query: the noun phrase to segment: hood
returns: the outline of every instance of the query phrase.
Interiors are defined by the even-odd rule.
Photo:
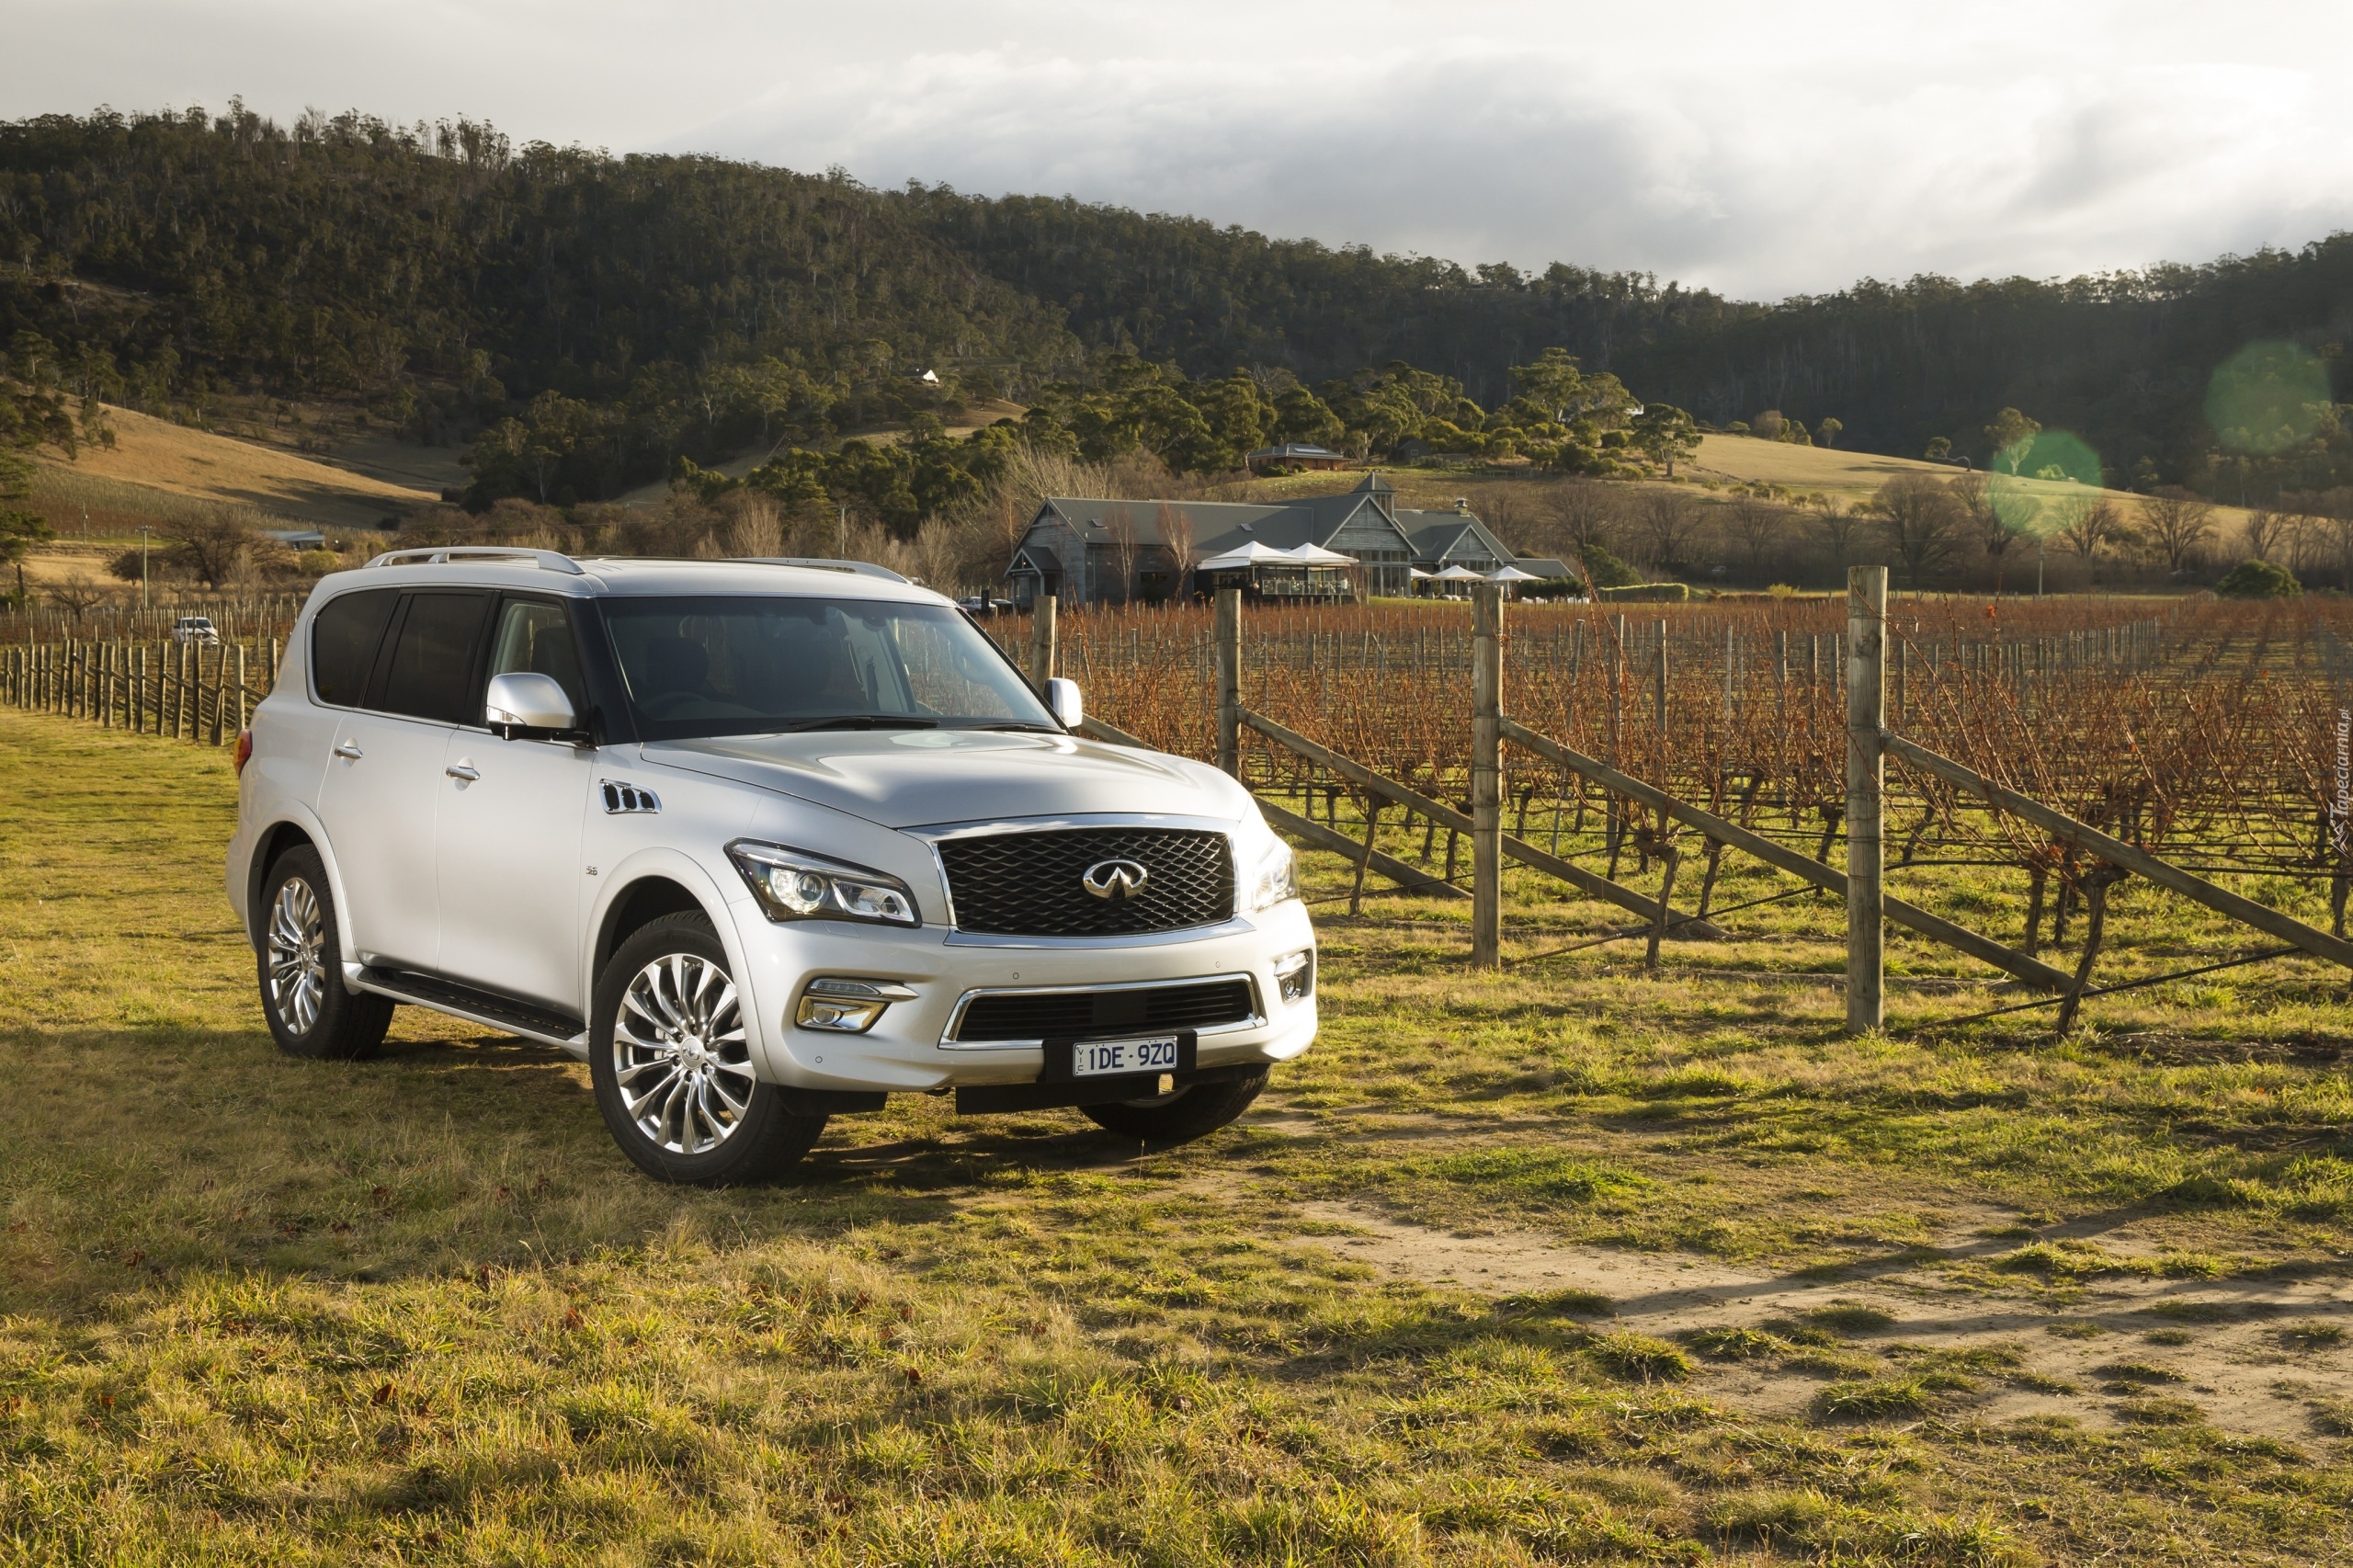
[[[896,829],[938,824],[1091,813],[1156,813],[1239,820],[1255,809],[1239,785],[1213,768],[1174,756],[1063,735],[947,730],[817,732],[645,744],[643,760],[787,793]]]

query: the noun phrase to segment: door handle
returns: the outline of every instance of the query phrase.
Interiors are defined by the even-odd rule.
[[[344,740],[334,748],[333,755],[349,760],[357,761],[362,758],[364,754],[360,747],[352,740]]]
[[[445,774],[453,778],[468,782],[478,780],[483,775],[466,759],[445,767]]]

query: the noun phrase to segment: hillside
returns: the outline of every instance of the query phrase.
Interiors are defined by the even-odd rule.
[[[400,481],[281,449],[199,431],[123,407],[108,407],[108,422],[116,433],[113,449],[86,444],[72,462],[49,449],[38,454],[32,501],[62,534],[81,534],[85,512],[96,533],[119,535],[127,518],[173,515],[191,504],[253,509],[267,526],[309,523],[324,528],[376,528],[441,497],[438,488]],[[409,447],[417,482],[427,479],[437,456],[447,470],[447,454]]]
[[[1285,240],[1199,220],[1040,197],[972,198],[942,187],[892,189],[716,158],[627,155],[512,143],[479,123],[403,130],[356,113],[281,126],[249,113],[48,116],[0,128],[0,330],[6,375],[204,424],[225,400],[331,400],[429,447],[499,438],[477,501],[510,494],[561,506],[660,484],[682,458],[709,467],[779,442],[814,447],[928,414],[950,426],[984,398],[1047,405],[1091,459],[1138,448],[1205,472],[1247,439],[1362,439],[1378,455],[1547,418],[1513,373],[1552,348],[1720,426],[1776,407],[1813,426],[1836,416],[1847,447],[1914,455],[1938,436],[1983,464],[1989,424],[2006,405],[2084,437],[2115,483],[2183,483],[2241,503],[2353,482],[2353,437],[2335,414],[2218,430],[2205,406],[2216,369],[2251,343],[2276,343],[2308,369],[2298,406],[2329,409],[2353,301],[2353,235],[2211,264],[2070,280],[1862,282],[1836,293],[1761,304],[1562,263],[1539,272]]]
[[[1948,482],[1961,472],[1950,465],[1717,433],[1702,437],[1699,455],[1689,466],[1696,478],[1776,485],[1794,494],[1819,494],[1852,506],[1869,499],[1885,481],[1912,472]],[[2029,533],[2050,531],[2048,504],[2101,496],[2120,507],[2131,507],[2138,498],[2130,492],[2050,481],[2006,478],[2003,483],[2029,498],[2045,504],[2045,512],[2021,528]],[[2240,506],[2216,506],[2213,516],[2218,537],[2235,539],[2245,525],[2246,511]]]

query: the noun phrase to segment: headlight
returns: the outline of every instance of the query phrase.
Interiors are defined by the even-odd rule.
[[[1245,853],[1255,858],[1243,868],[1241,909],[1245,913],[1265,909],[1299,896],[1296,858],[1290,846],[1269,830],[1254,845],[1246,838],[1240,841]]]
[[[726,846],[729,854],[770,920],[848,919],[915,926],[921,924],[913,892],[900,878],[774,844],[739,840]]]

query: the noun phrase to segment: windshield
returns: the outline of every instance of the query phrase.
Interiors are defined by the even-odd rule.
[[[1050,714],[998,651],[956,610],[945,606],[878,601],[733,597],[608,599],[605,613],[641,739],[660,741],[824,728],[903,727],[1058,729]]]

